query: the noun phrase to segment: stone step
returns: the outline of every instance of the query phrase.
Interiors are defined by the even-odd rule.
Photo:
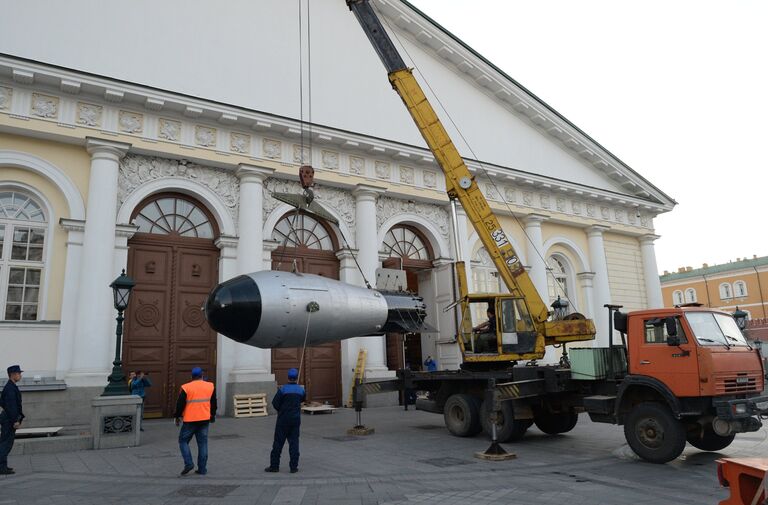
[[[11,454],[17,456],[22,455],[45,454],[76,451],[83,450],[89,450],[93,448],[93,436],[89,433],[78,433],[80,434],[60,435],[51,437],[29,438],[22,438],[16,439]]]

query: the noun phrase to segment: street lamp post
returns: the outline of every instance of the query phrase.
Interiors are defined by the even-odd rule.
[[[135,285],[135,281],[126,275],[124,268],[121,274],[109,285],[113,289],[114,303],[114,307],[118,311],[116,331],[116,342],[115,355],[112,372],[109,377],[109,382],[101,396],[110,396],[129,395],[130,393],[122,367],[121,352],[123,325],[124,318],[123,313],[127,307],[131,290]]]
[[[739,329],[740,329],[743,335],[745,331],[747,326],[747,320],[748,314],[746,311],[740,310],[738,306],[737,306],[735,311],[732,315]]]

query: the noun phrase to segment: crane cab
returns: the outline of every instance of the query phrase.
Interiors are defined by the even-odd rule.
[[[535,359],[544,351],[544,338],[538,338],[535,326],[525,299],[508,294],[484,294],[466,295],[461,302],[462,323],[458,340],[465,362],[492,363],[502,362],[506,364],[513,361]]]

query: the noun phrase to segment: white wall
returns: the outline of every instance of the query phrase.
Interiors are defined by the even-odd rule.
[[[44,377],[55,377],[58,346],[59,322],[18,323],[10,322],[1,322],[0,327],[0,367],[3,371],[12,364],[19,364],[25,372],[25,376],[30,379],[35,375],[40,375]]]

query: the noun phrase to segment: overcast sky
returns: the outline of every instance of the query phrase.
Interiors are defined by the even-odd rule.
[[[768,167],[765,154],[768,112],[768,2],[760,0],[711,1],[707,0],[644,1],[588,0],[410,0],[413,4],[498,66],[679,203],[674,210],[655,219],[657,261],[660,272],[684,266],[701,267],[702,263],[724,263],[737,258],[768,255],[768,232],[766,222]]]

